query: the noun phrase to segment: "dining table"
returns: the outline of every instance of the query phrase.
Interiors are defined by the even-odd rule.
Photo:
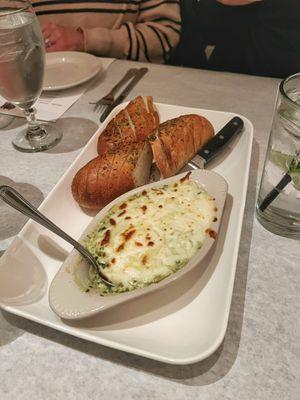
[[[169,364],[83,340],[0,309],[0,396],[1,400],[100,399],[128,400],[133,399],[210,400],[215,399],[246,400],[297,400],[300,395],[300,370],[299,331],[300,294],[299,279],[300,251],[299,241],[273,234],[260,225],[255,216],[256,195],[258,190],[271,127],[279,79],[146,63],[149,71],[131,92],[128,100],[140,94],[152,95],[155,102],[236,113],[247,117],[254,125],[254,133],[248,187],[229,317],[225,337],[218,349],[206,359],[192,364],[184,365]],[[25,126],[25,119],[16,117],[0,127],[0,184],[13,186],[38,208],[99,127],[99,114],[94,112],[92,103],[104,95],[130,67],[140,67],[141,63],[116,59],[103,74],[88,82],[86,91],[63,115],[57,122],[63,132],[63,139],[58,145],[44,152],[22,153],[13,148],[11,142],[16,133]],[[2,255],[26,222],[27,218],[0,201],[0,250]]]

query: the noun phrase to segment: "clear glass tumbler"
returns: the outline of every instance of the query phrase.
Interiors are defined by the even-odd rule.
[[[27,119],[28,126],[25,131],[19,133],[13,141],[14,147],[21,151],[30,152],[35,152],[45,150],[54,146],[61,138],[61,132],[58,131],[53,124],[41,125],[37,123],[33,106],[36,101],[41,94],[42,88],[45,64],[45,55],[44,42],[39,23],[29,0],[1,0],[0,5],[0,94],[9,102],[23,110]]]
[[[279,88],[277,97],[274,117],[259,191],[256,208],[256,212],[257,218],[264,227],[270,231],[276,234],[297,239],[300,239],[300,73],[289,77],[281,82]]]

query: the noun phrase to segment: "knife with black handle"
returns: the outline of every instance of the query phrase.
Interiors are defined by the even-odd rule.
[[[148,68],[144,67],[139,69],[138,69],[133,78],[130,82],[116,99],[112,104],[108,106],[100,117],[100,122],[104,122],[104,121],[114,108],[124,101],[124,100],[133,88],[148,71]]]
[[[224,148],[227,143],[236,135],[241,132],[244,126],[243,120],[239,117],[235,116],[205,145],[189,163],[189,165],[195,169],[199,168],[201,169],[205,168],[205,165],[210,161],[218,154],[220,150]]]

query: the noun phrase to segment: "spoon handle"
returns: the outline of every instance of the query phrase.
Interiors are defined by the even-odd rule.
[[[4,186],[0,186],[0,197],[8,204],[12,207],[28,217],[32,219],[43,226],[64,239],[76,248],[78,245],[76,241],[68,235],[41,213],[30,203],[19,193],[14,189],[8,186],[2,185]]]
[[[0,198],[9,205],[15,209],[51,231],[69,243],[91,262],[94,267],[96,271],[100,276],[103,281],[107,284],[112,285],[97,267],[95,264],[95,261],[91,255],[82,245],[67,234],[40,212],[29,202],[19,193],[11,187],[4,185],[0,185]]]

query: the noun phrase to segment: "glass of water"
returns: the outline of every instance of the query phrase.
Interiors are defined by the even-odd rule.
[[[37,123],[33,106],[41,94],[42,88],[45,64],[45,54],[44,43],[38,20],[33,11],[30,0],[1,0],[0,5],[0,93],[6,100],[24,111],[28,124],[27,129],[16,136],[13,141],[14,147],[20,151],[31,152],[43,151],[52,147],[61,140],[61,133],[51,124],[47,124],[41,125]]]
[[[257,201],[256,212],[257,217],[263,226],[272,232],[284,236],[300,239],[300,73],[289,77],[281,82],[279,88],[272,128],[270,135],[264,167]]]

